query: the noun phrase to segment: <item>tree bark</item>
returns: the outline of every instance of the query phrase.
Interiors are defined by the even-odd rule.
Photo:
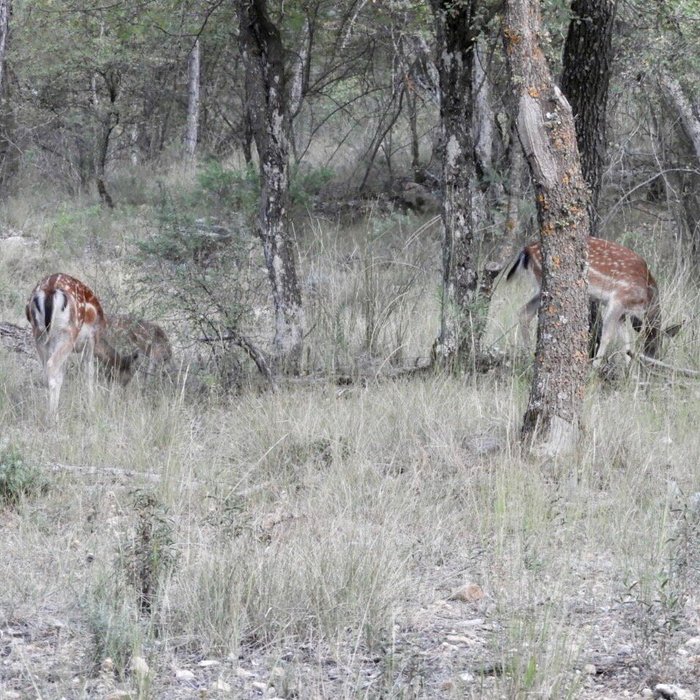
[[[685,94],[678,80],[669,74],[667,70],[660,69],[658,81],[666,100],[676,113],[680,119],[683,130],[693,147],[697,160],[700,161],[700,120],[696,117],[692,105]]]
[[[199,39],[196,39],[188,58],[188,94],[187,123],[185,139],[185,150],[188,156],[193,159],[195,155],[198,141],[200,109],[200,44]]]
[[[258,222],[258,232],[261,237],[275,310],[275,334],[273,342],[276,365],[287,371],[298,372],[301,361],[304,319],[301,295],[296,272],[296,254],[295,241],[288,222],[290,117],[284,63],[285,54],[279,30],[267,16],[266,0],[238,0],[241,52],[246,72],[248,107],[258,156],[261,181],[261,198]]]
[[[517,127],[534,183],[543,262],[543,277],[533,380],[522,430],[522,438],[526,443],[541,442],[548,453],[559,453],[573,447],[577,438],[588,363],[586,349],[588,321],[586,279],[589,193],[581,172],[572,112],[568,102],[554,82],[539,42],[542,33],[539,0],[506,0],[504,40],[517,115]]]
[[[443,268],[440,331],[433,348],[433,358],[442,364],[452,364],[471,347],[472,335],[472,316],[476,306],[478,280],[473,245],[474,233],[472,211],[474,170],[473,103],[473,85],[472,78],[476,38],[475,23],[476,0],[455,3],[451,0],[431,0],[436,32],[437,63],[440,91],[440,105],[442,176]]]
[[[0,0],[0,179],[4,186],[17,171],[18,163],[18,151],[15,145],[14,132],[14,117],[9,98],[9,82],[7,78],[6,55],[9,42],[11,9],[11,0]]]
[[[684,144],[683,160],[687,159],[688,165],[686,172],[672,172],[667,175],[678,195],[672,199],[671,209],[675,212],[679,231],[686,231],[690,237],[693,254],[696,260],[700,254],[700,185],[700,177],[697,173],[700,162],[700,120],[697,113],[678,80],[669,74],[666,69],[661,68],[658,75],[658,82],[665,101],[673,112],[679,130],[691,148]]]
[[[92,106],[97,122],[97,133],[95,145],[95,177],[97,190],[101,200],[109,209],[114,208],[114,203],[106,185],[105,176],[111,135],[118,124],[120,116],[116,104],[121,76],[117,70],[107,69],[102,73],[93,76],[92,93]],[[98,92],[97,82],[99,77],[103,80],[107,93],[107,103],[103,104]]]
[[[599,218],[598,207],[607,148],[607,105],[613,53],[612,39],[617,0],[572,0],[572,16],[563,53],[563,67],[561,87],[572,108],[583,176],[588,184],[591,192],[589,214],[592,235],[597,235]]]
[[[570,103],[573,113],[582,171],[591,193],[589,209],[590,235],[599,235],[599,201],[607,149],[607,107],[613,50],[612,40],[617,0],[572,0],[572,15],[563,54],[562,90]],[[590,332],[588,350],[590,357],[595,357],[600,341],[602,319],[598,302],[590,302],[589,315]]]

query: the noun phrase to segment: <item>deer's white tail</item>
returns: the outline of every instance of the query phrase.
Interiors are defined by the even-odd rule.
[[[67,295],[61,290],[56,289],[51,291],[38,290],[32,297],[28,310],[28,319],[41,334],[53,335],[68,328],[71,321]]]

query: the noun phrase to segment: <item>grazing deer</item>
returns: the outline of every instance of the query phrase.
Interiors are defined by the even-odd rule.
[[[594,367],[601,363],[610,342],[619,334],[623,337],[625,356],[629,362],[630,340],[625,320],[629,316],[636,331],[641,332],[644,340],[644,354],[653,358],[659,354],[662,333],[658,287],[644,259],[633,251],[619,244],[590,236],[588,246],[588,291],[591,298],[604,304],[603,321],[600,344],[594,360]],[[542,257],[539,243],[532,243],[522,249],[507,275],[508,281],[516,274],[529,274],[536,286],[536,293],[520,311],[520,328],[522,340],[526,347],[530,347],[529,326],[538,310],[542,280]]]
[[[92,396],[94,379],[94,354],[107,364],[125,371],[137,356],[122,356],[101,338],[106,325],[103,310],[95,294],[83,283],[67,274],[54,274],[39,282],[32,292],[26,307],[26,316],[31,324],[36,345],[47,378],[49,389],[49,411],[56,415],[65,371],[65,362],[72,351],[85,353],[88,389]]]
[[[170,366],[172,359],[172,350],[168,337],[161,327],[154,323],[144,320],[140,320],[128,315],[111,315],[106,318],[106,333],[104,337],[108,338],[115,347],[126,348],[131,351],[135,351],[148,360],[145,372],[150,376],[155,375],[158,370]],[[132,363],[127,367],[117,367],[110,365],[112,378],[117,380],[125,387],[131,380],[137,369],[137,363]]]

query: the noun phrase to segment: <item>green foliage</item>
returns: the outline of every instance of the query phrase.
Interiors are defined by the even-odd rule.
[[[258,248],[249,233],[244,218],[226,218],[227,226],[220,225],[218,218],[198,217],[199,211],[192,206],[190,196],[177,197],[163,190],[158,213],[158,228],[150,237],[138,243],[139,253],[135,262],[144,273],[144,284],[151,288],[161,288],[165,297],[171,300],[199,332],[215,335],[223,329],[237,328],[247,313],[248,305],[246,301],[250,285],[246,272],[252,247]],[[210,177],[209,183],[224,183],[229,181],[226,175]]]
[[[228,169],[219,160],[209,159],[198,173],[198,188],[193,194],[193,201],[206,202],[208,211],[221,215],[235,213],[244,216],[251,221],[256,214],[260,199],[260,180],[258,168],[251,164],[241,169]],[[291,206],[304,209],[310,205],[313,199],[332,178],[334,173],[331,168],[323,166],[316,168],[295,168],[290,176],[289,193]]]
[[[123,545],[118,558],[119,568],[123,570],[127,581],[137,594],[138,607],[140,614],[147,615],[151,613],[163,579],[174,569],[177,561],[177,550],[175,544],[173,523],[168,516],[167,510],[153,494],[137,490],[133,495],[133,506],[136,516],[137,522],[133,532],[129,538]]]
[[[27,464],[21,453],[17,448],[10,446],[0,452],[0,505],[16,507],[24,498],[32,497],[45,492],[48,487],[46,480],[38,468]]]
[[[297,168],[292,175],[290,185],[290,197],[292,205],[297,207],[306,208],[310,205],[314,197],[319,194],[324,185],[330,182],[333,177],[334,173],[332,169],[328,167],[320,167],[318,168],[309,168],[305,169]]]
[[[98,204],[86,207],[76,207],[74,203],[68,204],[64,203],[59,206],[54,218],[49,227],[46,237],[46,244],[51,248],[67,254],[75,252],[84,248],[90,238],[95,235],[95,222],[101,215],[101,209]]]
[[[238,212],[250,217],[254,215],[260,196],[260,187],[258,171],[253,165],[248,165],[242,170],[228,169],[219,161],[210,158],[198,174],[199,190],[194,193],[195,198],[203,197],[206,202],[221,213],[232,212]]]

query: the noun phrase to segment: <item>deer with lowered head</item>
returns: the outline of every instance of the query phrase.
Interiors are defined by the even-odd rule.
[[[65,363],[71,352],[82,352],[85,356],[87,389],[92,396],[94,383],[94,356],[98,356],[104,363],[121,371],[126,371],[137,357],[138,352],[128,355],[121,354],[102,338],[105,327],[105,317],[101,304],[91,289],[77,279],[66,274],[56,273],[40,281],[32,292],[26,307],[26,316],[32,326],[33,334],[49,387],[49,410],[52,415],[57,415],[60,394],[65,372]]]
[[[611,341],[618,336],[622,336],[626,361],[630,359],[629,352],[631,344],[626,323],[627,316],[631,319],[633,328],[642,335],[644,354],[652,358],[658,357],[662,335],[675,335],[680,326],[662,330],[658,286],[644,259],[633,251],[619,244],[599,238],[588,237],[588,291],[590,298],[599,302],[604,306],[600,344],[593,363],[596,367],[602,362]],[[542,256],[539,242],[535,242],[523,248],[507,274],[507,280],[519,275],[530,277],[536,289],[534,296],[522,307],[520,314],[520,332],[525,348],[530,346],[529,326],[539,308],[542,279]]]
[[[139,363],[142,367],[142,371],[149,377],[153,377],[162,371],[166,371],[172,368],[172,348],[168,337],[163,329],[155,323],[137,318],[126,314],[118,314],[106,316],[106,331],[103,337],[115,347],[138,351],[139,357],[138,363],[134,362],[125,367],[110,365],[108,369],[111,378],[117,380],[122,386],[126,386],[131,380],[136,372]]]

